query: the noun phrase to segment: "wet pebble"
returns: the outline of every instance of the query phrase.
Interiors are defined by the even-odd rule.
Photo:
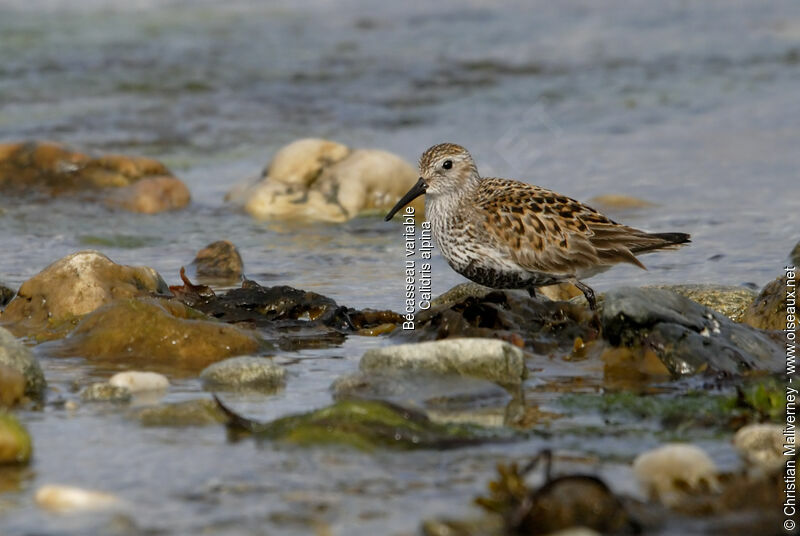
[[[196,257],[192,262],[196,269],[197,277],[201,280],[208,280],[241,281],[243,274],[243,263],[242,258],[238,250],[234,244],[225,240],[211,243],[197,253]]]
[[[718,488],[718,471],[713,461],[701,448],[690,444],[680,443],[667,444],[639,455],[633,462],[633,471],[640,484],[650,496],[669,506],[677,506],[687,494],[713,491]]]
[[[722,314],[735,322],[741,321],[744,314],[758,294],[754,291],[745,287],[716,285],[686,285],[655,286],[651,288],[661,288],[678,294]]]
[[[69,486],[49,484],[41,487],[37,490],[35,497],[36,504],[43,509],[64,513],[79,511],[98,510],[112,507],[120,503],[119,499],[111,494]]]
[[[494,339],[462,338],[420,343],[396,345],[368,350],[362,357],[359,366],[361,372],[416,371],[443,374],[453,374],[485,379],[502,384],[519,384],[527,375],[523,351],[507,342]]]
[[[206,368],[199,374],[206,390],[255,390],[265,392],[273,392],[284,385],[286,381],[286,370],[267,358],[246,356],[232,358],[213,364]]]
[[[167,390],[169,387],[169,380],[162,374],[152,372],[134,371],[125,371],[113,375],[109,380],[109,384],[115,387],[126,388],[132,393],[151,391]]]
[[[179,179],[169,176],[154,177],[142,179],[128,186],[115,189],[109,196],[106,201],[109,206],[122,208],[131,212],[146,214],[154,214],[167,211],[177,210],[185,207],[190,203],[191,197],[188,187]]]

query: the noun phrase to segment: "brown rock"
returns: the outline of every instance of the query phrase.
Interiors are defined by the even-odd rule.
[[[34,141],[22,143],[0,145],[0,190],[9,191],[28,191],[33,187],[55,194],[65,192],[127,186],[146,177],[171,175],[170,171],[161,163],[148,158],[113,155],[94,157],[55,143]]]
[[[235,245],[228,241],[215,241],[198,252],[192,263],[196,266],[197,276],[201,279],[205,279],[238,281],[242,279],[243,271],[243,262],[240,254]]]
[[[154,363],[184,369],[199,370],[212,363],[229,357],[255,352],[261,344],[252,333],[237,327],[208,319],[205,315],[175,300],[152,298],[132,298],[119,300],[100,308],[83,318],[67,340],[66,338],[57,351],[62,356],[83,356],[91,360],[115,361],[120,360],[139,366],[144,363]]]
[[[21,285],[17,295],[8,305],[0,317],[0,323],[17,336],[35,336],[41,339],[49,339],[61,337],[74,325],[78,318],[116,299],[169,293],[168,287],[159,274],[151,268],[119,265],[97,251],[88,250],[74,253],[55,262]]]
[[[128,186],[116,190],[108,197],[107,202],[110,206],[116,206],[132,212],[150,214],[179,209],[183,208],[189,204],[191,196],[189,190],[185,184],[177,178],[169,176],[160,176],[142,179]]]

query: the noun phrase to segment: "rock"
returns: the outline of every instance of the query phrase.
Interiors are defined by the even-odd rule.
[[[563,283],[559,284],[546,286],[536,289],[537,294],[541,294],[553,301],[568,301],[576,297],[583,296],[583,294],[573,283]]]
[[[417,181],[417,173],[407,162],[392,154],[381,150],[365,149],[351,150],[343,145],[325,140],[303,138],[283,148],[277,154],[258,183],[229,194],[228,199],[241,202],[248,213],[259,219],[295,219],[315,221],[344,222],[363,213],[387,210]],[[423,208],[422,201],[414,204],[421,215]]]
[[[367,350],[360,361],[359,367],[362,372],[415,371],[460,375],[485,379],[502,384],[519,384],[527,375],[523,351],[508,343],[494,339],[465,338],[391,346]]]
[[[284,385],[286,381],[286,369],[274,363],[268,358],[244,356],[229,359],[210,365],[199,374],[206,390],[255,390],[267,392],[273,392]]]
[[[125,371],[113,375],[108,382],[111,386],[128,389],[130,393],[136,393],[150,391],[168,390],[170,384],[166,376],[153,372],[131,371]]]
[[[189,189],[181,180],[171,176],[161,176],[142,179],[128,186],[116,189],[107,197],[106,202],[109,206],[122,208],[131,212],[147,214],[152,214],[184,208],[190,203],[191,197]]]
[[[112,385],[106,382],[98,382],[85,387],[80,393],[81,400],[85,402],[109,402],[120,403],[129,402],[132,397],[132,393],[127,387]]]
[[[235,245],[228,241],[223,240],[214,242],[210,244],[198,252],[192,263],[196,268],[197,277],[201,280],[241,281],[243,276],[243,262],[240,254]]]
[[[617,194],[609,194],[592,197],[588,200],[587,204],[596,209],[602,212],[620,210],[626,210],[653,207],[657,205],[646,200],[630,196]]]
[[[524,292],[491,290],[485,293],[485,287],[468,285],[458,286],[432,301],[431,308],[417,313],[414,329],[399,329],[392,332],[390,339],[405,342],[413,342],[468,337],[501,339],[538,354],[549,354],[556,351],[570,353],[579,337],[585,344],[598,338],[598,331],[587,308],[571,302],[555,302],[545,299],[531,298]]]
[[[713,492],[719,488],[718,471],[713,461],[702,449],[691,444],[671,443],[641,454],[634,460],[633,469],[636,478],[649,495],[668,506],[677,506],[688,494]]]
[[[750,289],[742,287],[718,285],[686,285],[655,286],[645,288],[659,288],[676,293],[722,314],[735,322],[740,322],[745,312],[752,303],[756,297],[757,293]]]
[[[787,458],[784,454],[784,445],[788,438],[784,436],[783,427],[776,424],[751,424],[743,427],[737,431],[733,439],[733,444],[742,457],[749,465],[767,473],[780,472],[784,468]],[[796,446],[796,435],[792,435],[790,440],[789,445]]]
[[[4,364],[0,363],[0,408],[4,407],[8,408],[17,404],[23,400],[26,385],[25,378],[19,371]]]
[[[81,317],[114,300],[156,294],[169,294],[168,286],[153,268],[118,265],[97,251],[87,250],[69,255],[53,263],[33,277],[22,284],[17,295],[0,315],[0,321],[17,336],[35,336],[40,339],[57,338],[66,334]]]
[[[38,506],[44,509],[60,512],[87,511],[105,509],[120,504],[120,500],[111,494],[69,486],[57,485],[44,485],[37,490],[35,500]]]
[[[482,299],[495,290],[478,284],[473,282],[466,282],[457,285],[442,294],[431,300],[431,308],[435,308],[441,306],[448,306],[462,301],[467,298],[473,298]]]
[[[364,333],[374,328],[387,329],[386,324],[398,325],[403,320],[400,314],[389,311],[355,310],[340,306],[332,299],[318,294],[286,286],[264,287],[253,281],[245,280],[240,288],[230,290],[218,297],[210,287],[192,284],[182,272],[184,285],[169,287],[180,301],[221,321],[233,323],[245,323],[259,328],[259,334],[274,342],[284,351],[293,351],[303,348],[339,345],[344,341],[347,333]]]
[[[42,370],[38,362],[30,350],[15,338],[13,334],[0,326],[0,365],[8,368],[22,375],[25,383],[24,394],[34,398],[38,398],[42,396],[46,387],[46,381]]]
[[[680,376],[706,370],[739,373],[755,370],[780,372],[785,367],[783,349],[765,333],[747,326],[733,322],[725,316],[675,293],[658,289],[622,288],[606,293],[605,302],[601,315],[604,336],[612,345],[626,347],[640,352],[653,351],[673,376]]]
[[[480,443],[493,439],[482,430],[473,426],[434,423],[421,413],[383,401],[348,400],[339,402],[327,407],[304,414],[284,417],[268,423],[258,423],[236,415],[229,408],[224,408],[228,418],[228,427],[253,433],[260,437],[307,446],[333,444],[341,444],[368,451],[379,447],[405,450],[412,449],[435,449],[456,448]]]
[[[16,293],[15,291],[1,283],[0,284],[0,310],[8,304],[12,300]]]
[[[760,329],[783,331],[786,327],[787,297],[786,293],[788,280],[787,274],[767,284],[743,314],[741,322]]]
[[[122,361],[135,364],[155,363],[183,369],[198,370],[216,361],[237,355],[251,353],[259,349],[260,343],[253,333],[240,328],[209,319],[202,314],[175,300],[152,298],[118,300],[100,308],[83,318],[67,339],[54,349],[54,353],[64,356],[83,356],[90,360]]]
[[[27,431],[18,421],[15,416],[0,410],[0,466],[8,464],[23,464],[28,463],[32,454],[32,444],[31,439]]]
[[[794,246],[794,247],[790,254],[790,259],[793,264],[791,265],[796,268],[800,266],[800,241]]]
[[[166,404],[154,407],[149,407],[139,410],[135,416],[143,426],[173,427],[204,426],[226,422],[226,416],[212,400],[201,399],[182,402]]]
[[[162,164],[152,159],[117,155],[90,156],[58,144],[43,142],[29,142],[10,144],[0,144],[0,190],[5,194],[26,194],[36,190],[51,195],[80,192],[101,192],[108,197],[107,202],[133,211],[151,213],[183,207],[189,202],[188,188]]]

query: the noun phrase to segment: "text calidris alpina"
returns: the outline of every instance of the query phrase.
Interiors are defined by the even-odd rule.
[[[420,158],[421,176],[416,184],[386,215],[387,222],[399,210],[420,195],[426,194],[426,216],[431,222],[433,233],[442,254],[454,270],[471,280],[487,287],[509,289],[526,289],[533,297],[537,287],[563,282],[572,282],[583,292],[591,308],[595,308],[594,291],[580,281],[625,261],[644,269],[636,254],[673,247],[690,241],[690,235],[682,233],[649,233],[614,222],[594,209],[575,200],[540,187],[502,178],[482,178],[469,152],[461,146],[446,143],[430,147]]]

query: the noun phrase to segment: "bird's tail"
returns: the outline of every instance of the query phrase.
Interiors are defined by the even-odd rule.
[[[676,249],[684,244],[689,243],[691,238],[689,234],[672,232],[673,233],[647,233],[648,238],[654,239],[651,243],[631,248],[631,252],[635,254],[658,250],[671,249]]]

